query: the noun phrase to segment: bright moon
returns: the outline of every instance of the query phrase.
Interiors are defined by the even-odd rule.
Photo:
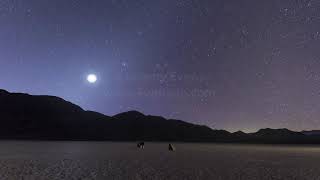
[[[90,83],[95,83],[97,80],[97,76],[94,74],[89,74],[87,77],[87,81]]]

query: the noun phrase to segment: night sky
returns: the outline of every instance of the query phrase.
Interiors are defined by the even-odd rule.
[[[312,129],[320,129],[320,0],[314,0],[94,0],[0,0],[0,88],[10,91],[59,96],[88,110],[92,110],[111,115],[130,110],[137,110],[146,114],[159,115],[169,118],[175,118],[219,129],[253,131],[262,128],[288,128],[293,130]],[[96,74],[98,79],[93,85],[86,80],[89,73]]]

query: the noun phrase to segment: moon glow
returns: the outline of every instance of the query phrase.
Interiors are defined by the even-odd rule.
[[[94,74],[90,74],[87,76],[87,80],[88,82],[94,84],[92,83],[96,83],[97,79],[97,76]]]

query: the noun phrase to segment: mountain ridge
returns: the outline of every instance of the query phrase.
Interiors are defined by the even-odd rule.
[[[159,116],[146,115],[137,111],[131,111],[125,112],[112,116],[108,116],[97,112],[84,110],[79,106],[56,96],[32,95],[21,93],[11,93],[5,90],[0,90],[0,122],[3,124],[0,127],[0,139],[19,139],[42,140],[91,140],[126,141],[170,141],[193,142],[222,142],[226,143],[230,142],[237,143],[293,143],[300,144],[313,143],[320,144],[320,135],[317,131],[307,132],[309,131],[298,132],[292,131],[284,128],[280,129],[272,129],[268,128],[262,129],[254,133],[245,133],[241,131],[231,133],[225,130],[216,130],[204,125],[199,125],[186,122],[181,120],[169,119]]]

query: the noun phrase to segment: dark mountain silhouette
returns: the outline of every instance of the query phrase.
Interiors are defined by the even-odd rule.
[[[300,132],[303,133],[305,135],[316,136],[320,136],[320,130],[312,130],[308,131],[304,131]]]
[[[233,135],[241,137],[241,136],[245,136],[249,134],[247,134],[242,131],[236,131],[238,132],[234,132]]]
[[[178,141],[209,141],[213,140],[221,134],[231,134],[225,131],[216,131],[204,126],[196,125],[177,120],[168,120],[162,117],[154,116],[147,116],[141,113],[134,111],[119,114],[115,116],[111,117],[95,112],[84,110],[78,106],[57,97],[49,96],[34,96],[26,94],[16,93],[10,93],[4,90],[0,90],[0,117],[2,125],[0,128],[0,138],[11,139],[50,139],[73,140],[146,140],[163,141],[167,140]]]
[[[91,111],[85,111],[80,107],[58,97],[50,96],[36,96],[19,93],[10,93],[4,90],[0,90],[0,139],[19,139],[42,140],[101,140],[124,141],[172,141],[207,142],[227,142],[250,143],[320,143],[320,136],[305,132],[296,132],[285,129],[262,129],[255,133],[251,133],[247,134],[240,131],[233,133],[223,130],[214,130],[206,126],[192,124],[179,120],[166,119],[162,117],[146,115],[136,111],[131,111],[119,114],[112,117]]]
[[[265,129],[261,129],[255,133],[253,133],[251,134],[251,138],[253,142],[275,143],[301,143],[305,141],[305,138],[306,136],[300,132],[297,132],[291,131],[287,129],[273,129],[267,128]]]

